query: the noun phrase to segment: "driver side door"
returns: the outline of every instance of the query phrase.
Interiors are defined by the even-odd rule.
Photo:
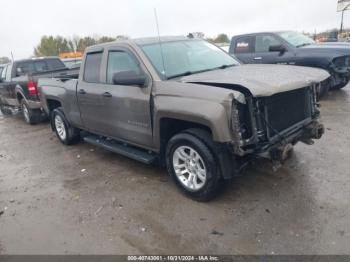
[[[293,54],[289,51],[287,47],[284,46],[287,49],[283,52],[275,51],[270,51],[270,47],[275,46],[283,46],[282,41],[277,38],[271,34],[261,34],[255,36],[255,52],[253,55],[253,59],[255,63],[264,64],[293,64]]]

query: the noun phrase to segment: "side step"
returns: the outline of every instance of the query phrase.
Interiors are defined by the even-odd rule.
[[[157,155],[148,152],[134,147],[123,144],[114,140],[94,135],[89,134],[83,138],[85,142],[89,143],[93,145],[101,147],[112,152],[117,153],[130,158],[141,162],[147,164],[152,164],[157,159]]]

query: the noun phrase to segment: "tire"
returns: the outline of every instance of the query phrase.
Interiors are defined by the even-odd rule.
[[[208,143],[187,132],[183,132],[172,137],[167,144],[166,153],[166,161],[167,171],[181,191],[187,196],[197,201],[206,202],[216,197],[222,188],[223,182],[219,166],[208,144],[212,141],[207,141]]]
[[[0,103],[0,110],[3,115],[11,115],[12,114],[11,110],[6,108],[2,105]]]
[[[337,85],[332,88],[335,90],[339,90],[347,86],[348,85],[350,80],[348,79],[342,83]]]
[[[41,114],[40,110],[35,109],[31,109],[25,101],[23,98],[21,101],[21,105],[23,116],[24,119],[26,123],[32,125],[39,122],[40,120]]]
[[[330,85],[329,81],[325,81],[323,82],[322,82],[319,89],[318,90],[318,97],[321,98],[328,94],[328,93],[330,89]]]
[[[66,145],[70,145],[78,142],[80,137],[79,134],[79,130],[71,126],[67,120],[61,108],[56,108],[58,109],[54,109],[51,115],[51,124],[56,134],[56,135],[61,142],[62,143]]]

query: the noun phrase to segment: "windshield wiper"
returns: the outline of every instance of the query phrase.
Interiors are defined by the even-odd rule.
[[[298,48],[306,46],[311,45],[310,43],[305,43],[295,46]]]
[[[195,73],[196,73],[198,72],[187,71],[186,72],[179,74],[174,75],[167,77],[168,80],[171,79],[183,76],[187,76],[191,75]]]
[[[209,69],[202,70],[198,71],[187,71],[183,73],[174,75],[167,77],[168,80],[171,79],[183,76],[188,76],[194,74],[202,73],[210,71],[212,71],[220,69],[224,69],[235,66],[235,64],[228,64],[230,65],[225,64],[223,65],[221,65],[221,66]]]

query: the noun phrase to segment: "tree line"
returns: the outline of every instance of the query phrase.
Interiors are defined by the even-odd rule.
[[[91,37],[89,36],[85,37],[81,37],[75,36],[71,38],[67,38],[60,36],[43,36],[40,41],[40,42],[34,49],[34,56],[38,57],[45,56],[57,56],[61,53],[70,52],[83,52],[87,47],[98,44],[103,43],[115,41],[119,39],[128,39],[128,37],[120,35],[115,37],[104,36],[100,37]]]
[[[84,52],[85,49],[90,46],[102,43],[110,42],[122,39],[127,39],[130,37],[122,35],[119,35],[115,37],[106,36],[98,37],[97,36],[93,37],[89,36],[83,37],[75,36],[68,38],[61,36],[55,36],[50,35],[41,37],[39,44],[34,48],[33,57],[53,56],[57,56],[61,53],[72,52]],[[225,34],[220,34],[213,38],[205,37],[205,34],[201,32],[195,32],[188,35],[190,37],[202,38],[207,40],[213,43],[229,43],[229,37]],[[7,57],[0,57],[0,64],[7,63],[11,60]]]

